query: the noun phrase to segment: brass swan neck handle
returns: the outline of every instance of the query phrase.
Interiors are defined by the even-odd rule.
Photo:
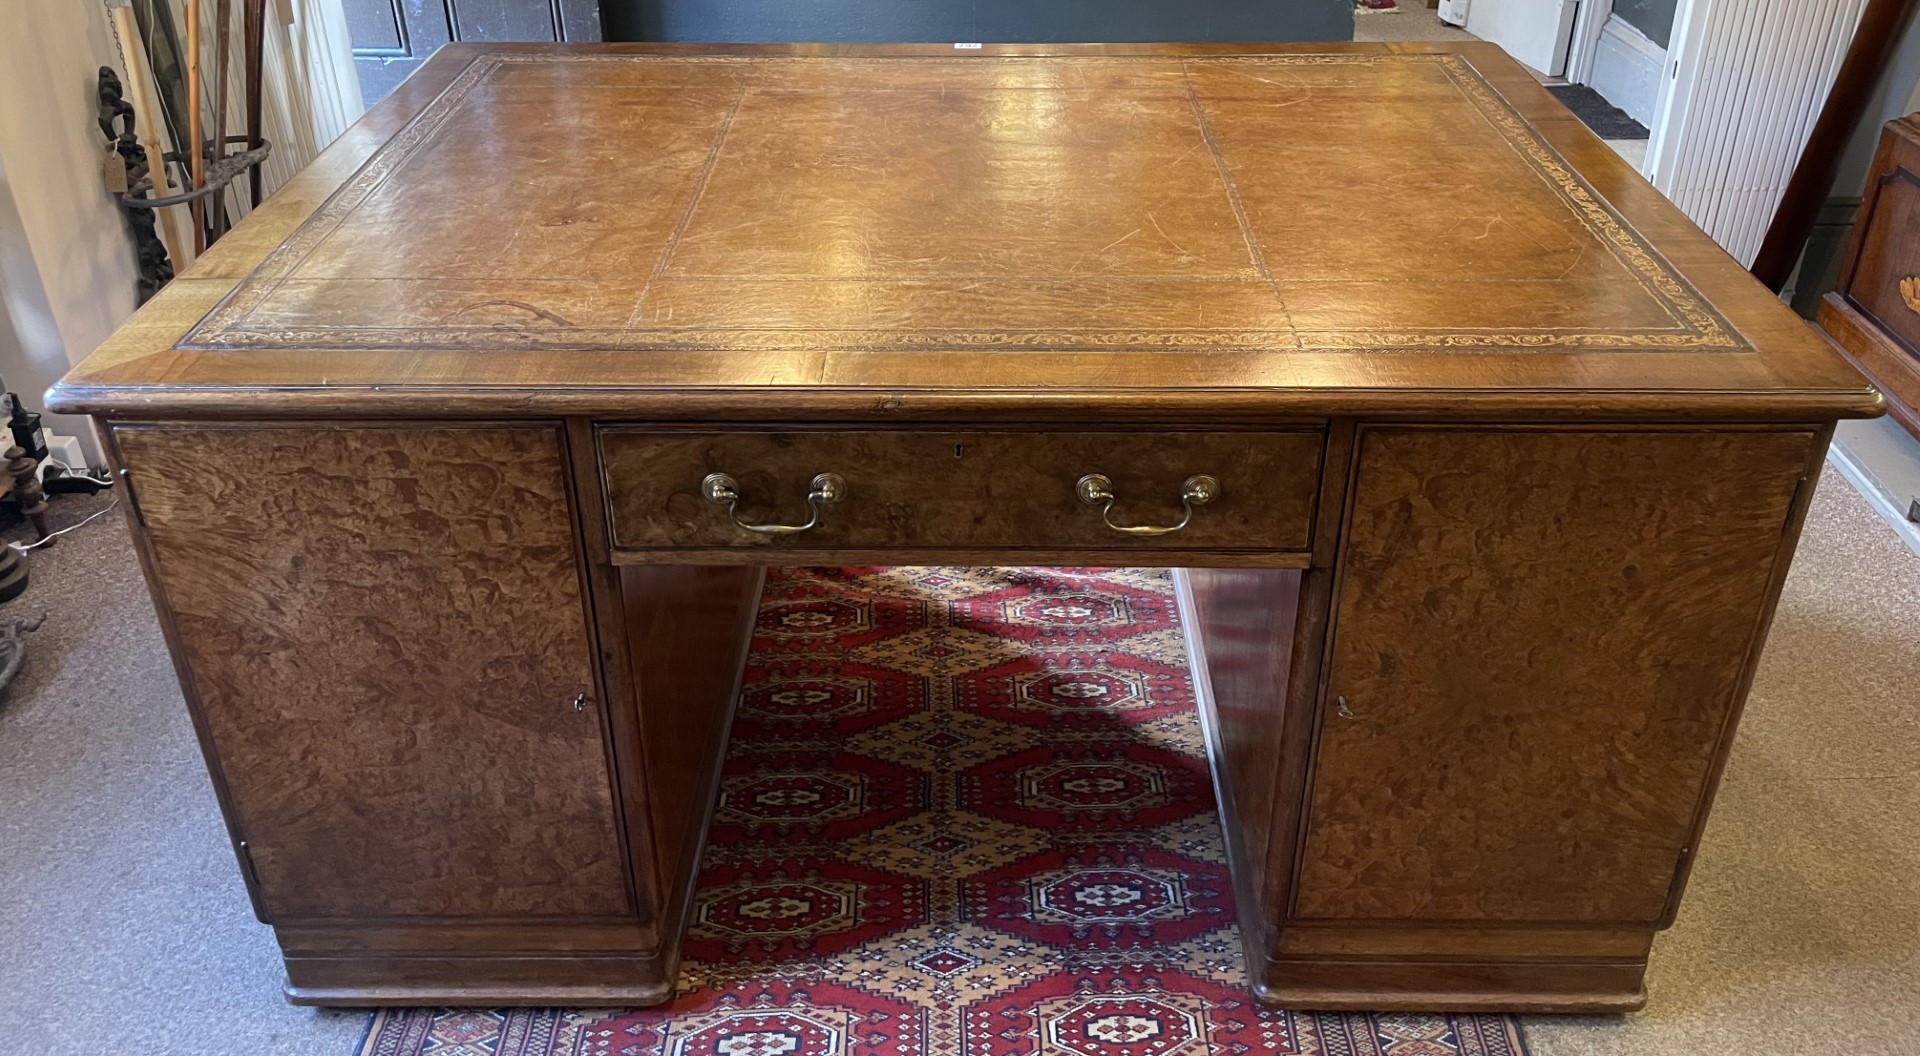
[[[1218,479],[1208,474],[1196,474],[1183,481],[1181,496],[1184,514],[1179,523],[1168,526],[1121,525],[1114,522],[1111,512],[1117,498],[1111,479],[1103,474],[1093,473],[1080,477],[1075,486],[1075,494],[1083,504],[1099,506],[1103,522],[1114,531],[1135,536],[1158,536],[1174,533],[1186,528],[1193,518],[1195,509],[1218,498],[1221,489]]]
[[[766,535],[788,535],[807,531],[819,525],[825,509],[837,504],[845,498],[847,487],[845,479],[837,473],[826,472],[817,475],[811,480],[807,500],[810,516],[804,524],[752,524],[741,520],[735,509],[741,498],[738,483],[730,474],[715,472],[706,476],[701,483],[701,494],[707,502],[724,507],[736,526],[746,531]]]

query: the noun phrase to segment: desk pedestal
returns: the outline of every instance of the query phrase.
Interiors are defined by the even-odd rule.
[[[1305,549],[1265,553],[1241,568],[1229,547],[1124,551],[1133,564],[1181,565],[1180,594],[1257,994],[1291,1008],[1601,1011],[1637,1008],[1651,936],[1672,920],[1828,435],[1814,426],[1450,427],[1332,421],[1257,452],[1318,475]],[[141,553],[256,910],[283,944],[293,1000],[321,1004],[643,1004],[667,997],[765,563],[1017,563],[1032,552],[926,545],[714,552],[618,551],[595,422],[114,424],[111,442],[132,483]],[[697,446],[679,454],[692,478],[659,488],[660,523],[718,513],[689,503],[704,465]],[[886,465],[851,464],[849,510]],[[1114,559],[1106,543],[1057,547],[1053,560]],[[862,445],[923,458],[917,438]],[[1219,513],[1231,517],[1241,480],[1226,479]],[[1186,473],[1175,437],[1158,472]],[[1014,523],[998,508],[964,524]]]

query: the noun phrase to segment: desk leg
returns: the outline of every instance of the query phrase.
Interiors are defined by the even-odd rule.
[[[643,566],[620,568],[628,667],[633,685],[634,746],[645,809],[642,826],[630,826],[635,842],[648,860],[640,864],[641,878],[657,891],[666,979],[671,983],[691,905],[707,828],[717,800],[717,787],[765,576],[765,568],[722,566]],[[623,776],[633,772],[632,766],[622,765]]]
[[[1325,567],[1303,570],[1198,568],[1173,570],[1176,597],[1218,805],[1250,979],[1256,992],[1265,995],[1264,968],[1276,943],[1292,873],[1308,763],[1330,573]]]

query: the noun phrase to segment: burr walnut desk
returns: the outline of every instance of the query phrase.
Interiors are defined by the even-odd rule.
[[[1877,392],[1494,47],[1466,46],[843,48],[459,46],[444,50],[53,389],[55,410],[96,414],[128,481],[139,547],[249,891],[283,947],[293,1000],[317,1003],[645,1003],[667,995],[762,567],[790,563],[1093,563],[1177,566],[1256,991],[1270,1002],[1316,1007],[1601,1010],[1636,1007],[1651,937],[1672,920],[1833,422],[1880,412]]]

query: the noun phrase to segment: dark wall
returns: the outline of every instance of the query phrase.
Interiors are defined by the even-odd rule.
[[[912,42],[1332,41],[1352,39],[1353,0],[862,0],[602,0],[604,27],[608,40],[873,43]]]
[[[1614,0],[1612,13],[1642,32],[1654,43],[1664,48],[1669,46],[1671,33],[1676,13],[1677,0]]]

